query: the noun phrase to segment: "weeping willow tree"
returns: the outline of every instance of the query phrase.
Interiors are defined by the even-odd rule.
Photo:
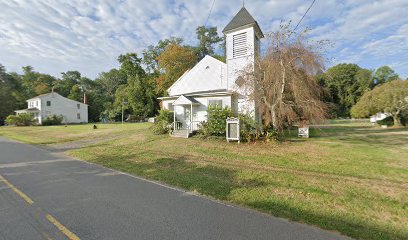
[[[262,114],[264,126],[271,126],[279,132],[295,123],[299,124],[316,123],[323,121],[326,116],[327,106],[322,100],[324,92],[316,79],[316,75],[324,71],[324,60],[322,52],[327,44],[327,41],[312,42],[307,40],[307,31],[300,33],[296,33],[291,30],[290,25],[281,25],[280,30],[270,34],[267,37],[268,45],[266,53],[255,64],[255,66],[249,66],[250,71],[246,70],[243,74],[245,91],[251,93],[250,96],[258,105]]]

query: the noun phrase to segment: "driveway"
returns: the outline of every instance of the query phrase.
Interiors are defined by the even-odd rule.
[[[77,160],[55,152],[51,152],[34,146],[15,142],[0,138],[0,238],[9,240],[36,239],[115,239],[253,239],[348,239],[343,236],[311,226],[292,222],[250,210],[225,204],[178,189]]]

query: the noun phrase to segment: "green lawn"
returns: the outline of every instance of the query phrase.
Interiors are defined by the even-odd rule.
[[[373,128],[364,121],[332,121],[311,132],[313,138],[307,139],[290,138],[282,143],[229,144],[222,140],[203,140],[199,138],[182,139],[153,135],[149,130],[149,124],[99,125],[97,130],[93,130],[91,125],[47,127],[0,127],[0,134],[26,142],[44,144],[75,141],[84,137],[96,139],[93,145],[70,151],[69,154],[81,159],[176,186],[221,200],[249,207],[278,216],[340,232],[355,238],[368,239],[408,239],[408,132],[406,128],[394,129]],[[111,140],[106,141],[107,136],[115,136]],[[102,143],[97,140],[105,139]]]

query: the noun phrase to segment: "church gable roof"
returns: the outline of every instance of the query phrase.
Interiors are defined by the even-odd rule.
[[[206,56],[198,63],[191,69],[181,76],[168,90],[168,94],[171,96],[194,93],[195,92],[199,92],[219,90],[227,89],[227,77],[226,64],[210,56]]]
[[[250,25],[254,25],[261,34],[263,38],[263,34],[257,22],[248,11],[245,7],[242,7],[240,10],[234,17],[227,25],[223,30],[223,33],[239,28],[245,26]]]

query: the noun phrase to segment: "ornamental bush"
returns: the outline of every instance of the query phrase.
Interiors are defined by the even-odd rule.
[[[167,110],[164,109],[159,111],[159,115],[156,117],[156,121],[152,127],[151,128],[151,129],[153,133],[158,135],[161,134],[167,134],[171,131],[172,127],[171,124],[173,120],[173,113],[168,110]]]
[[[5,121],[7,125],[23,126],[27,126],[34,125],[36,121],[35,121],[34,117],[30,114],[21,114],[17,115],[9,115],[6,119]]]
[[[383,125],[389,126],[389,127],[394,125],[394,118],[391,116],[389,116],[381,120],[375,121],[378,123],[376,124]]]
[[[52,115],[47,117],[42,121],[42,125],[44,126],[55,125],[61,125],[63,118],[63,116]]]
[[[258,136],[257,135],[257,127],[255,119],[249,114],[239,114],[238,119],[239,117],[240,123],[240,137],[243,141],[250,142],[256,140]]]
[[[234,117],[232,111],[229,107],[225,107],[223,108],[218,106],[214,106],[210,105],[207,110],[208,116],[208,120],[205,122],[200,123],[199,135],[200,134],[204,136],[226,136],[226,119],[230,117]]]

